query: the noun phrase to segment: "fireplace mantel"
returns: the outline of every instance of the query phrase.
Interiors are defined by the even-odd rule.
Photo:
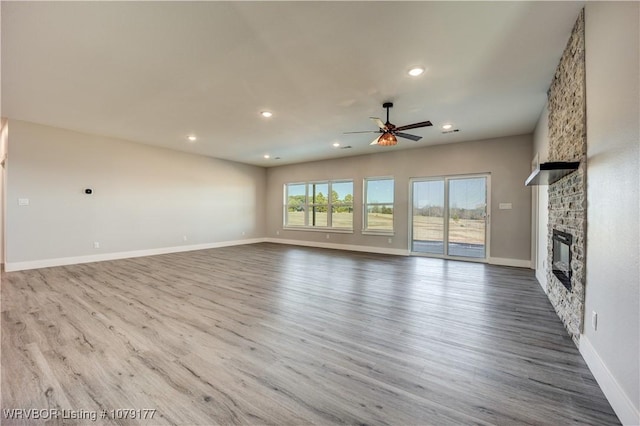
[[[549,185],[556,182],[567,175],[578,169],[580,162],[546,162],[539,165],[530,175],[525,182],[525,186],[544,185]]]

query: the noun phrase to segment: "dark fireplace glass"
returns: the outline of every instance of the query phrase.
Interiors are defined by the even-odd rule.
[[[562,283],[570,291],[572,287],[571,282],[572,271],[571,270],[571,247],[573,238],[570,234],[560,231],[554,229],[553,232],[552,272]]]

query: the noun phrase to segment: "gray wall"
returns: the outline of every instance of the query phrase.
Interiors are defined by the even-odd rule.
[[[7,178],[7,264],[49,259],[72,258],[102,254],[194,245],[262,237],[264,233],[264,200],[266,169],[159,148],[111,138],[91,135],[30,123],[10,120]],[[18,206],[18,198],[29,198],[29,206]],[[93,188],[94,195],[84,195],[83,188]],[[99,250],[92,247],[95,241],[100,243]]]
[[[408,250],[409,178],[416,177],[469,174],[491,172],[491,207],[492,219],[490,243],[491,258],[513,259],[529,264],[531,257],[530,248],[531,198],[529,189],[523,184],[530,171],[532,140],[531,135],[518,136],[405,150],[391,150],[385,153],[283,166],[268,169],[267,206],[267,236],[271,238],[318,243],[331,243],[401,250]],[[331,179],[348,178],[354,180],[354,195],[355,205],[353,234],[330,234],[330,240],[326,239],[325,233],[282,229],[283,213],[283,184],[291,182]],[[362,235],[362,184],[364,177],[393,176],[395,180],[395,234],[390,245],[387,236]],[[513,210],[498,210],[498,203],[512,203]]]
[[[588,208],[586,286],[586,323],[580,351],[590,350],[598,356],[585,357],[622,420],[628,424],[640,424],[640,303],[639,202],[640,131],[639,40],[640,3],[586,2],[587,153],[588,157],[587,178]],[[590,325],[591,313],[598,312],[597,331]],[[608,383],[599,363],[603,363],[613,379],[613,383]]]

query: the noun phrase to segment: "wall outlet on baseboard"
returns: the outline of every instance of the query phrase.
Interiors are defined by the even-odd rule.
[[[595,330],[597,330],[598,315],[596,311],[592,311],[592,319],[591,317],[592,328]]]
[[[100,247],[100,243],[98,242],[94,242],[93,244],[93,248],[95,249],[99,249]]]

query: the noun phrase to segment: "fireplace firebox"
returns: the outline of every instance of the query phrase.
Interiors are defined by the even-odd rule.
[[[552,255],[552,272],[565,287],[567,290],[571,291],[572,287],[571,280],[572,272],[571,267],[572,251],[571,249],[573,238],[570,234],[554,229],[552,238],[553,242]]]

